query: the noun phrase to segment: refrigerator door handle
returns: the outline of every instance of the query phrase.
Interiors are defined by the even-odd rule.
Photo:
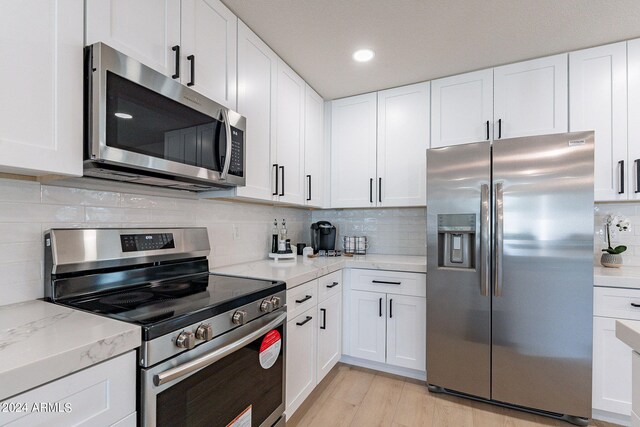
[[[500,297],[502,294],[503,278],[503,218],[504,214],[503,203],[503,183],[495,183],[495,223],[494,227],[495,231],[494,238],[494,251],[495,255],[494,266],[494,274],[493,293],[495,297]]]
[[[481,285],[480,292],[482,296],[489,296],[490,268],[490,239],[489,241],[490,227],[489,200],[489,184],[481,184],[481,210],[480,215],[481,219],[480,230],[480,263]]]

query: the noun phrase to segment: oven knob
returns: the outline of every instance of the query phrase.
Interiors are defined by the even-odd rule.
[[[274,304],[272,300],[263,300],[260,305],[260,311],[263,312],[268,313],[274,310]]]
[[[213,330],[211,325],[209,324],[200,324],[196,330],[195,335],[196,339],[208,341],[212,339],[213,337]]]
[[[232,323],[236,325],[243,325],[246,323],[247,319],[247,312],[240,310],[238,310],[233,314],[232,319]]]
[[[195,337],[193,333],[189,331],[183,331],[177,336],[175,343],[177,347],[182,348],[191,349],[195,347]]]
[[[279,297],[272,297],[271,300],[273,307],[273,309],[277,309],[281,307],[281,298]]]

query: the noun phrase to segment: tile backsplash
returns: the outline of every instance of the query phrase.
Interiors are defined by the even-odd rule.
[[[630,226],[628,231],[624,232],[616,231],[612,237],[611,246],[624,245],[629,249],[622,254],[623,258],[623,264],[626,266],[640,266],[640,203],[596,203],[594,207],[595,232],[594,235],[594,261],[596,265],[600,265],[600,257],[602,253],[602,249],[607,247],[606,242],[604,223],[606,216],[610,214],[619,214],[630,219]]]
[[[369,243],[368,253],[400,255],[426,255],[426,208],[385,208],[383,209],[357,209],[312,211],[312,222],[327,220],[337,227],[337,236],[336,245],[338,249],[343,249],[342,236],[367,236]]]
[[[207,226],[211,246],[210,267],[264,259],[270,247],[270,236],[274,217],[280,222],[285,217],[292,242],[307,241],[311,217],[310,211],[300,209],[268,206],[264,205],[141,195],[119,192],[99,191],[44,185],[34,182],[4,179],[0,179],[0,282],[0,305],[35,299],[43,296],[43,260],[42,237],[44,231],[50,228],[91,227],[148,227]]]

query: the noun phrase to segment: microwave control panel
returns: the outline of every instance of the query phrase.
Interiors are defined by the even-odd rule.
[[[243,131],[232,126],[231,129],[232,142],[231,153],[231,159],[230,163],[229,172],[232,175],[242,177],[244,172],[243,167],[244,152],[243,151],[244,133]]]

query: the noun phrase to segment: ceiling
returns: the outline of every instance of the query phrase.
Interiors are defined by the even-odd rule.
[[[418,82],[469,71],[636,37],[640,37],[640,0],[221,0],[316,90],[327,100]],[[367,47],[376,51],[376,57],[369,63],[357,63],[350,58],[354,50]]]

